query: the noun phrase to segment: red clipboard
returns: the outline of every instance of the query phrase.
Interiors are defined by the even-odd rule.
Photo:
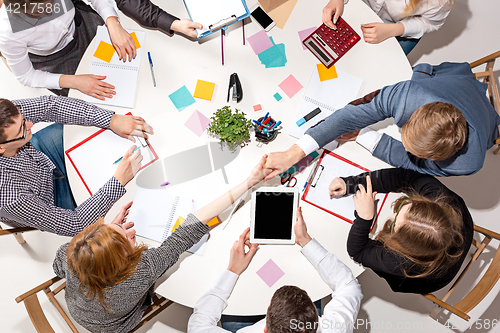
[[[312,187],[316,186],[313,182],[318,172],[321,172],[322,163],[325,156],[327,154],[344,162],[355,168],[359,169],[359,173],[355,173],[358,174],[364,172],[369,172],[371,171],[343,157],[325,149],[322,154],[316,166],[308,180],[306,188],[302,196],[302,200],[337,217],[352,224],[353,224],[353,220],[349,218],[323,207],[317,203],[313,202],[308,196]],[[376,216],[370,229],[371,232],[373,226],[377,220],[381,210],[386,201],[388,194],[385,194],[382,199],[377,212]]]
[[[89,141],[108,130],[103,128],[83,140],[74,146],[70,148],[65,151],[66,156],[71,163],[90,195],[92,196],[93,194],[78,168],[73,160],[70,155],[71,152]],[[155,158],[149,162],[141,167],[139,171],[142,170],[153,163],[159,159],[159,158],[149,141],[146,140],[148,144],[149,149]],[[125,115],[133,115],[130,112]]]

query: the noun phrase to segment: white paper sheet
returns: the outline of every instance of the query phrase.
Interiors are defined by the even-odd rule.
[[[135,144],[131,141],[121,137],[108,129],[97,135],[76,148],[70,148],[68,155],[92,195],[98,191],[115,173],[119,163],[114,164],[115,161],[124,155],[129,148]],[[143,148],[136,139],[136,145],[141,146],[140,151],[143,156],[142,165],[145,166],[156,158],[149,147]]]
[[[173,233],[171,231],[179,217],[187,218],[188,214],[194,212],[194,201],[190,198],[176,196],[176,195],[165,189],[147,189],[138,187],[135,194],[132,207],[126,220],[134,222],[134,228],[138,235],[161,243]],[[199,242],[192,246],[188,251],[202,256],[204,250],[205,244],[208,238],[208,234],[205,234]]]
[[[145,36],[145,32],[127,29],[129,33],[135,32],[141,48],[137,49],[136,58],[131,61],[122,62],[119,58],[117,52],[115,52],[109,64],[101,59],[93,57],[90,69],[88,74],[101,75],[106,76],[105,82],[115,86],[115,90],[116,94],[111,99],[107,98],[103,101],[90,96],[86,95],[85,100],[95,104],[109,105],[122,107],[133,108],[135,99],[139,68],[141,61]],[[112,45],[107,28],[104,26],[99,26],[95,37],[93,53],[94,54],[101,40]]]
[[[305,131],[350,102],[356,99],[362,84],[363,80],[346,73],[337,70],[338,77],[334,79],[324,81],[320,81],[319,74],[316,66],[315,66],[309,83],[290,130],[289,135],[296,138],[302,137]],[[318,107],[321,109],[321,113],[317,115],[299,127],[296,122]]]
[[[304,199],[309,202],[321,207],[329,211],[339,215],[353,222],[354,218],[355,205],[352,196],[330,199],[328,188],[333,179],[337,177],[344,177],[357,175],[366,171],[339,159],[329,154],[325,154],[321,162],[321,164],[324,168],[320,176],[320,170],[317,171],[315,177],[311,180],[310,184],[315,184],[315,187],[310,186],[308,191]],[[377,212],[377,216],[382,207],[382,203],[386,194],[376,194]]]

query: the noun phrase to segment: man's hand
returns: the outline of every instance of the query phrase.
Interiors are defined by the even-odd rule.
[[[297,220],[294,226],[295,238],[296,243],[303,247],[309,243],[312,239],[308,233],[307,232],[307,227],[303,218],[301,207],[298,207],[297,212]]]
[[[259,162],[252,170],[247,180],[248,184],[249,189],[250,188],[254,186],[264,179],[264,177],[271,173],[271,169],[266,168],[267,155],[264,155]]]
[[[114,177],[124,186],[136,175],[140,168],[143,157],[141,154],[139,149],[134,152],[135,146],[130,147],[123,157],[119,163],[116,171]]]
[[[363,35],[365,42],[373,44],[379,43],[391,37],[400,36],[404,34],[404,26],[401,22],[395,23],[371,23],[362,25],[361,28],[363,32]]]
[[[230,252],[230,257],[229,264],[227,269],[235,274],[239,275],[245,271],[256,252],[258,248],[259,244],[256,243],[252,244],[249,241],[249,234],[250,228],[247,228],[240,236],[238,240],[234,244]],[[249,250],[245,253],[245,245],[249,246]]]
[[[118,224],[116,225],[121,225],[125,223],[128,215],[129,214],[129,210],[133,202],[131,201],[123,206],[120,211],[111,223]]]
[[[359,135],[360,130],[356,130],[352,131],[342,135],[336,139],[336,140],[340,142],[343,141],[354,141],[356,140],[358,135]]]
[[[264,178],[264,182],[285,171],[294,164],[299,161],[306,155],[298,145],[294,144],[294,145],[284,152],[280,152],[272,153],[268,154],[265,168],[274,170]]]
[[[342,196],[346,194],[346,183],[341,178],[337,177],[331,182],[331,183],[328,189],[329,189],[329,193],[330,197],[337,197]]]
[[[106,21],[106,26],[107,26],[111,41],[117,52],[120,60],[126,61],[128,56],[128,60],[130,61],[136,57],[136,47],[134,41],[132,37],[121,25],[116,16],[110,16]]]
[[[367,187],[366,191],[363,185],[358,185],[359,189],[353,197],[354,202],[357,213],[359,217],[365,220],[372,220],[375,213],[375,197],[378,192],[372,192],[372,185],[371,181],[370,176],[366,176],[367,183]]]
[[[194,22],[188,19],[182,19],[180,20],[174,20],[172,23],[170,28],[174,31],[185,35],[192,38],[197,38],[196,28],[197,29],[201,29],[203,28],[202,24]]]
[[[150,134],[154,134],[153,129],[143,118],[137,116],[113,114],[110,123],[110,128],[113,132],[122,137],[129,139],[135,143],[135,138],[132,136],[137,136],[144,137],[146,140],[148,137],[146,133]]]
[[[336,30],[336,26],[338,18],[342,15],[344,7],[344,5],[343,0],[330,0],[328,4],[324,7],[322,16],[322,20],[324,24],[333,29]]]

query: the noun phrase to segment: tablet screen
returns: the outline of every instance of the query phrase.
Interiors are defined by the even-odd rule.
[[[260,239],[269,239],[290,240],[292,237],[293,211],[294,207],[294,193],[278,192],[256,192],[255,213],[255,226],[254,237]]]

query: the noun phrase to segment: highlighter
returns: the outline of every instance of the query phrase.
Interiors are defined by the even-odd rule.
[[[320,113],[322,113],[321,112],[320,108],[317,108],[315,109],[296,122],[297,126],[301,126],[314,117]]]

